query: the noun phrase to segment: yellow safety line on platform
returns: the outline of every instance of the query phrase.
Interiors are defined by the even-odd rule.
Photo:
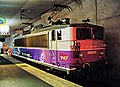
[[[81,86],[66,80],[58,77],[54,75],[53,75],[41,70],[34,67],[25,63],[23,64],[16,64],[17,66],[28,72],[42,80],[51,85],[54,87],[83,87]]]

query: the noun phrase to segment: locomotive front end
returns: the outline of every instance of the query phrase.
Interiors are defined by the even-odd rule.
[[[90,66],[95,64],[93,63],[104,61],[104,63],[107,63],[107,60],[105,56],[105,48],[104,33],[104,27],[99,26],[85,23],[86,24],[82,24],[79,26],[74,27],[73,31],[74,31],[73,43],[72,48],[73,53],[74,63],[78,63],[78,61],[80,61],[79,63],[81,68],[85,68],[86,66],[89,67],[87,66],[91,67]]]

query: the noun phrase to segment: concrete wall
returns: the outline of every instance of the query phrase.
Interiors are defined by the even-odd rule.
[[[114,78],[120,79],[120,8],[119,10],[120,6],[120,0],[98,0],[98,23],[101,23],[103,26],[104,24],[104,26],[106,30],[106,43],[108,46],[106,47],[107,51],[107,56],[111,61],[113,65],[114,68],[113,69],[111,74],[113,75],[110,75]]]

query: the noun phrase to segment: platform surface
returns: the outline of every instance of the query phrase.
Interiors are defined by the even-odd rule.
[[[0,56],[0,87],[52,87],[52,86],[36,77],[29,73],[23,70],[11,62],[5,59],[2,59],[4,58]],[[23,64],[19,61],[18,62],[19,64]]]
[[[0,67],[0,87],[83,87],[81,86],[76,84],[61,78],[46,72],[34,67],[30,65],[17,60],[5,54],[0,54],[0,57],[2,56],[4,58],[0,58],[2,61],[1,60]],[[4,60],[4,63],[1,63],[3,62]]]

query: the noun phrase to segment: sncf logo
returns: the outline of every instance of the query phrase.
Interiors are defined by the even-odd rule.
[[[60,59],[64,61],[67,61],[69,57],[68,56],[68,55],[61,53],[60,54]]]

